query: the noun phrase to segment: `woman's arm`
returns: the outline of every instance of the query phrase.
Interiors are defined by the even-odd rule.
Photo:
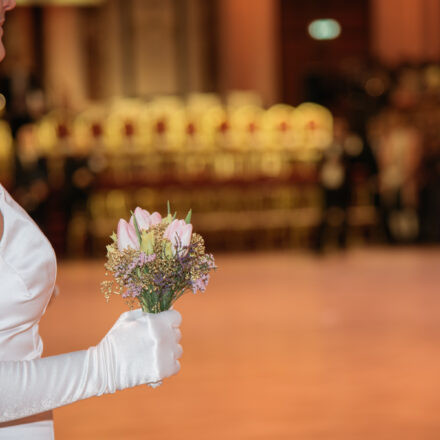
[[[28,361],[14,361],[0,362],[0,423],[36,414],[83,399],[146,383],[155,383],[178,372],[180,367],[178,359],[183,351],[178,343],[180,336],[179,326],[181,320],[179,312],[171,310],[156,315],[144,313],[139,309],[123,314],[104,338],[98,345],[87,350]]]
[[[0,241],[1,241],[3,233],[3,216],[0,210]]]

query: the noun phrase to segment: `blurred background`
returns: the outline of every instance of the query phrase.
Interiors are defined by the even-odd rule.
[[[47,233],[59,256],[102,255],[105,241],[119,219],[136,205],[163,212],[168,198],[180,213],[192,205],[196,226],[213,250],[242,250],[260,248],[302,248],[320,252],[328,248],[377,243],[437,243],[440,239],[440,161],[440,9],[437,1],[358,0],[348,3],[335,0],[300,2],[292,0],[190,0],[18,1],[18,7],[9,14],[4,38],[8,55],[1,67],[0,179]]]
[[[167,199],[181,217],[192,207],[195,230],[203,235],[220,268],[205,296],[181,301],[185,353],[182,372],[156,395],[139,389],[76,404],[56,411],[57,439],[146,439],[143,408],[148,407],[149,438],[236,439],[437,439],[440,426],[438,411],[439,324],[440,210],[440,1],[426,0],[17,0],[18,7],[7,14],[4,39],[7,55],[0,67],[0,181],[46,232],[60,260],[59,281],[62,293],[50,308],[42,323],[47,355],[96,344],[125,306],[114,300],[107,309],[99,292],[105,246],[119,219],[137,206],[165,214]],[[173,414],[172,421],[162,415],[165,407]]]

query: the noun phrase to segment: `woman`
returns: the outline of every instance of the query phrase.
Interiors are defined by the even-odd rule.
[[[38,331],[38,323],[44,313],[54,288],[56,273],[56,261],[54,251],[46,238],[24,210],[17,204],[0,183],[0,423],[0,439],[47,440],[54,438],[51,409],[79,400],[146,383],[155,384],[179,371],[180,366],[178,360],[182,352],[179,342],[180,314],[172,310],[156,315],[145,315],[140,309],[123,313],[108,333],[97,346],[81,351],[41,359],[42,343]],[[15,6],[15,0],[0,0],[0,27],[4,22],[5,13]],[[6,55],[3,45],[0,41],[0,60]]]

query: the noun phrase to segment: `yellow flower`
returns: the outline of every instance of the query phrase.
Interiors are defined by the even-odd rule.
[[[166,240],[164,244],[164,252],[166,256],[166,257],[171,258],[173,257],[173,247],[171,242],[167,240]]]
[[[142,251],[147,255],[152,255],[154,252],[154,235],[153,231],[147,232],[149,231],[143,230],[141,234],[141,241],[140,250]]]
[[[173,216],[170,214],[167,215],[167,216],[162,219],[162,223],[165,224],[170,224],[173,220]]]
[[[113,253],[116,253],[116,250],[113,245],[108,245],[106,246],[107,252],[109,255]]]

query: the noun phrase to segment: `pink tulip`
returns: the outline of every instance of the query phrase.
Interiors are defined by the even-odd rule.
[[[188,251],[187,247],[188,247],[191,241],[192,231],[192,225],[187,223],[183,220],[174,220],[167,228],[164,233],[164,237],[168,239],[172,245],[173,256],[177,252],[182,256],[186,255]]]
[[[124,219],[120,219],[118,224],[117,233],[117,237],[118,249],[121,251],[129,247],[136,249],[140,248],[139,240],[138,240],[134,226],[128,223]]]
[[[151,214],[150,217],[151,226],[153,226],[157,224],[161,223],[162,219],[161,214],[157,212],[155,212]]]
[[[140,231],[144,230],[148,230],[150,227],[160,223],[162,219],[161,215],[157,212],[150,214],[147,210],[137,207],[134,211],[134,215],[136,218],[137,223]],[[132,215],[130,219],[130,223],[134,228],[134,220]]]

